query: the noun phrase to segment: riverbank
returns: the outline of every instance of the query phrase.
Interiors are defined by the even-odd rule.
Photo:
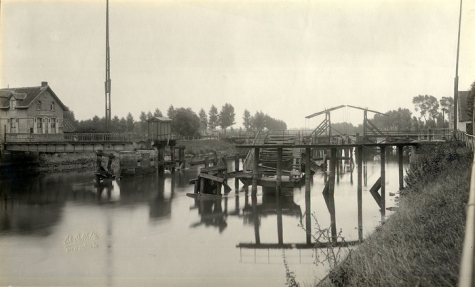
[[[457,143],[449,143],[425,149],[411,165],[407,172],[406,181],[407,188],[400,193],[399,209],[380,226],[340,264],[329,273],[328,277],[317,285],[322,286],[424,286],[457,285],[458,274],[463,242],[466,213],[466,206],[468,199],[472,157],[473,153]]]

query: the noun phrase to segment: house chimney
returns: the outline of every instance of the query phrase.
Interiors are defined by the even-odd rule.
[[[43,81],[42,83],[41,81],[41,85],[42,87],[46,87],[48,84],[48,82]]]

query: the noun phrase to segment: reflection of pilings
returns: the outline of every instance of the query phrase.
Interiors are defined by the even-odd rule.
[[[331,225],[331,229],[332,241],[336,242],[337,240],[336,222],[335,211],[334,195],[335,177],[336,152],[336,148],[331,148],[330,172],[329,179],[329,201],[330,211]]]
[[[361,242],[363,238],[363,234],[362,213],[362,170],[363,148],[364,147],[360,146],[357,149],[357,174],[358,172],[357,179],[357,197],[358,207],[357,205],[358,213],[358,238]]]
[[[401,190],[404,188],[403,171],[403,146],[397,146],[398,152],[398,157],[399,167],[398,165],[399,171],[399,190]]]
[[[380,147],[381,168],[381,187],[380,192],[381,190],[381,216],[384,217],[385,215],[385,169],[386,156],[385,147],[383,146]]]
[[[259,224],[259,219],[257,211],[257,197],[253,196],[252,197],[252,210],[253,214],[254,224],[255,240],[256,244],[260,244]]]
[[[306,148],[305,155],[305,192],[306,224],[306,243],[309,244],[311,243],[311,215],[310,194],[310,183],[311,179],[310,152],[310,148]]]
[[[257,193],[257,189],[258,171],[259,153],[259,148],[255,148],[254,157],[253,167],[252,184],[251,195],[255,197]]]
[[[282,208],[280,200],[281,200],[281,194],[279,194],[280,192],[276,195],[277,218],[277,222],[278,238],[278,242],[279,244],[283,244],[283,229],[282,212]]]

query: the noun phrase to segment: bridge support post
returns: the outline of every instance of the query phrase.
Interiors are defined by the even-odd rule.
[[[205,156],[204,160],[204,164],[205,168],[209,167],[209,156]]]
[[[397,146],[398,152],[398,162],[399,180],[399,190],[405,189],[404,188],[403,170],[403,146]]]
[[[362,212],[362,168],[363,168],[362,164],[363,156],[363,148],[362,146],[358,146],[357,151],[357,202],[358,200],[357,206],[358,212],[357,210],[358,216],[358,238],[361,242],[363,239],[363,233]]]
[[[259,148],[255,148],[254,156],[253,169],[252,181],[251,196],[254,197],[256,196],[257,192],[257,183],[259,174],[258,170],[259,156]]]
[[[341,150],[339,149],[337,149],[337,155],[335,163],[336,165],[336,182],[338,182],[339,184],[340,172],[341,155]]]
[[[234,159],[235,163],[234,164],[235,172],[239,172],[239,154],[236,153]]]
[[[311,171],[310,160],[311,150],[310,148],[306,148],[305,155],[305,206],[306,214],[305,212],[306,230],[306,242],[307,244],[311,244],[311,231],[312,233],[311,224],[311,216],[310,191]]]
[[[282,158],[283,150],[282,148],[278,148],[277,150],[277,154],[276,171],[276,192],[278,192],[279,191],[281,187],[282,177]]]
[[[171,161],[172,165],[171,170],[173,173],[175,170],[176,165],[175,158],[175,147],[173,144],[171,147],[170,145],[171,157]]]
[[[336,220],[335,211],[334,195],[335,177],[335,169],[336,161],[337,149],[335,148],[331,148],[330,168],[329,172],[328,191],[329,207],[331,222],[331,231],[332,241],[335,242],[337,241]]]
[[[385,173],[386,157],[385,146],[380,146],[381,169],[381,215],[384,219],[385,213],[385,194],[386,196],[385,189]]]
[[[235,154],[235,162],[234,164],[236,174],[238,171],[239,173],[239,154]],[[239,181],[235,176],[235,193],[237,194],[239,191]],[[235,199],[238,200],[238,198]]]

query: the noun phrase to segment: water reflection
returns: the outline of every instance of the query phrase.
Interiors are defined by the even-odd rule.
[[[133,285],[129,278],[141,278],[137,285],[170,285],[170,278],[183,278],[180,285],[193,285],[204,272],[210,280],[228,280],[219,282],[213,281],[214,285],[263,285],[272,286],[285,284],[285,273],[282,268],[281,251],[277,249],[272,255],[272,248],[285,248],[291,268],[297,271],[299,262],[292,261],[292,252],[305,254],[304,248],[310,254],[314,245],[311,234],[315,215],[321,226],[329,226],[334,216],[335,228],[343,229],[349,240],[357,239],[357,212],[356,187],[352,182],[352,176],[348,168],[342,167],[339,174],[340,181],[335,183],[335,191],[333,197],[325,199],[322,193],[329,179],[328,173],[316,173],[308,189],[303,187],[290,190],[282,190],[279,196],[274,191],[259,188],[257,197],[252,197],[245,187],[233,191],[218,199],[202,200],[187,197],[186,192],[193,192],[193,186],[187,183],[198,175],[198,168],[139,178],[132,178],[96,184],[92,175],[87,173],[60,174],[16,180],[5,180],[0,182],[0,244],[9,246],[8,253],[2,253],[0,276],[0,285],[30,285],[34,283],[46,285]],[[98,248],[88,253],[68,253],[61,249],[64,236],[77,234],[83,230],[76,226],[85,226],[85,231],[95,231],[99,238]],[[364,193],[363,215],[367,234],[379,221],[379,208],[365,188]],[[271,249],[269,266],[256,265],[251,268],[240,260],[240,254],[246,256],[245,248],[258,249]],[[373,183],[379,175],[379,163],[368,162],[367,175],[368,183]],[[223,271],[218,268],[204,270],[195,266],[226,266],[236,275],[229,279],[223,279]],[[70,275],[69,281],[59,281],[62,273]],[[307,275],[297,274],[298,278],[312,277],[314,273],[310,271]],[[242,281],[249,277],[262,279],[262,281]],[[333,208],[325,206],[328,200],[333,200]],[[21,269],[22,277],[10,275]],[[52,270],[50,266],[60,266],[61,272]],[[398,181],[388,176],[389,183]],[[229,186],[237,186],[233,182],[229,179]],[[394,167],[388,166],[387,171],[394,171]],[[261,261],[257,250],[257,263]],[[210,282],[197,282],[204,286]],[[313,261],[309,254],[308,265]],[[14,245],[21,240],[23,245]],[[242,283],[230,284],[237,280]]]

